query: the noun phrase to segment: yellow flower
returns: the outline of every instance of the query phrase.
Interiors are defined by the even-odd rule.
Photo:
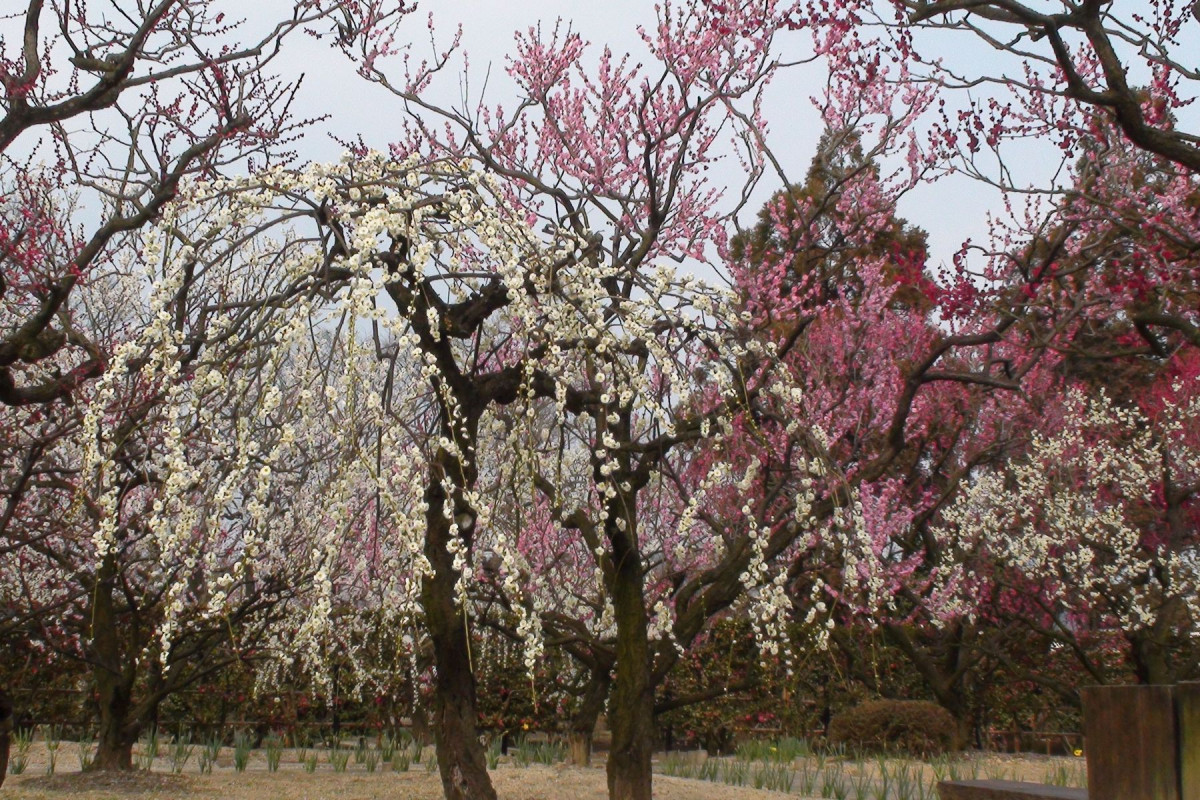
[[[1073,750],[1073,755],[1077,757],[1079,757],[1083,755],[1083,751],[1081,748],[1077,748]]]

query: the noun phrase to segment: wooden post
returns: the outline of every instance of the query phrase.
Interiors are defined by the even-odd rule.
[[[1088,687],[1082,690],[1088,771],[1089,800],[1194,800],[1198,795],[1181,795],[1178,761],[1181,751],[1175,704],[1175,687],[1154,685]]]
[[[1200,683],[1181,683],[1175,687],[1176,703],[1176,713],[1178,725],[1179,763],[1180,789],[1182,798],[1200,798]]]
[[[1102,686],[1083,688],[1084,725],[1089,790],[1064,790],[1032,784],[995,781],[941,782],[938,789],[942,800],[1046,800],[1066,797],[1090,800],[1200,800],[1200,682],[1176,685]]]

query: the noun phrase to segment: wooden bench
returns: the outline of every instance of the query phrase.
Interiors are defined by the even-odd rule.
[[[1088,793],[1086,789],[1051,786],[1034,783],[999,780],[971,780],[969,781],[941,781],[938,786],[939,797],[943,800],[1088,800]]]

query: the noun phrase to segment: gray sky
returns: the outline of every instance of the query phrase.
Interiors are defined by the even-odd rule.
[[[487,76],[486,101],[510,105],[518,97],[506,72],[506,56],[513,51],[513,34],[539,24],[549,32],[560,17],[591,43],[594,55],[606,44],[616,53],[645,54],[635,27],[654,24],[653,6],[646,0],[609,0],[605,2],[564,0],[552,4],[518,0],[456,0],[450,3],[423,5],[405,24],[414,35],[412,51],[417,60],[432,54],[425,26],[428,9],[433,7],[438,45],[448,44],[458,23],[462,25],[462,50],[469,58],[470,92],[477,98]],[[335,117],[328,122],[329,129],[338,133],[361,132],[370,145],[390,139],[389,122],[398,112],[398,102],[380,88],[368,86],[319,42],[290,41],[289,61],[306,71],[304,101],[315,111],[323,108]],[[797,179],[803,176],[820,133],[819,118],[808,97],[820,91],[821,72],[815,66],[804,70],[810,81],[795,73],[772,88],[768,110],[772,128],[787,132],[777,153]],[[430,92],[440,103],[453,104],[459,100],[458,70],[448,69]],[[341,150],[333,141],[307,143],[323,158],[335,158]],[[797,46],[805,46],[807,37],[796,36]]]
[[[448,44],[457,24],[463,25],[462,49],[469,57],[470,92],[477,97],[487,75],[486,101],[511,106],[518,97],[506,72],[506,55],[512,51],[514,32],[541,24],[549,30],[560,17],[591,43],[595,54],[607,43],[616,53],[644,54],[636,26],[654,24],[654,8],[650,0],[559,0],[554,4],[529,0],[454,0],[438,4],[424,2],[404,24],[412,34],[415,59],[432,54],[425,23],[429,10],[433,9],[438,45]],[[370,146],[383,147],[398,137],[395,126],[400,113],[400,103],[387,92],[357,77],[351,67],[325,44],[300,36],[288,43],[287,64],[306,73],[301,113],[331,115],[323,130],[349,140],[359,133]],[[964,176],[952,176],[913,190],[902,202],[900,215],[928,231],[931,248],[930,268],[949,263],[966,237],[981,245],[987,241],[988,214],[1003,209],[1000,192]],[[782,73],[770,87],[765,108],[772,148],[791,180],[803,180],[823,126],[810,98],[824,90],[824,72],[819,63],[792,68]],[[1044,186],[1061,166],[1061,153],[1048,144],[1032,142],[1013,147],[1008,165],[1017,179]],[[996,61],[995,73],[1006,65],[970,36],[939,35],[938,52],[952,62],[976,65]],[[301,146],[301,157],[325,160],[338,158],[342,148],[325,133],[308,136]],[[442,77],[431,92],[443,105],[459,102],[459,60]],[[808,32],[797,32],[783,36],[781,58],[790,61],[811,51]],[[741,217],[748,225],[759,207],[780,184],[768,175]],[[736,160],[730,159],[714,173],[733,187],[741,186],[742,174]],[[967,101],[966,93],[951,98],[951,103]]]
[[[418,11],[405,20],[403,34],[411,35],[415,57],[422,58],[431,52],[424,18],[433,9],[439,43],[447,45],[457,24],[463,25],[463,51],[470,56],[470,88],[476,98],[488,74],[486,101],[510,106],[518,99],[505,69],[515,32],[541,23],[550,28],[559,16],[592,43],[594,54],[606,43],[617,53],[643,54],[636,26],[654,24],[655,14],[651,0],[560,0],[554,3],[527,0],[422,0]],[[371,146],[383,148],[398,138],[399,100],[357,76],[352,66],[326,43],[299,34],[290,38],[275,66],[285,76],[306,75],[294,114],[299,118],[329,116],[295,145],[303,160],[334,160],[343,149],[329,134],[348,140],[360,135]],[[979,243],[986,239],[988,212],[1002,209],[999,192],[964,177],[952,177],[914,190],[901,205],[900,214],[929,232],[933,268],[949,261],[967,236]],[[825,77],[819,64],[789,69],[778,77],[768,92],[765,111],[770,127],[769,143],[791,180],[802,180],[823,127],[810,98],[821,93]],[[954,63],[994,74],[1019,67],[1014,60],[1000,60],[977,38],[945,34],[936,39],[938,53]],[[1013,149],[1006,165],[1015,169],[1017,179],[1044,186],[1059,169],[1061,154],[1049,143],[1028,142]],[[290,10],[291,0],[219,0],[231,17],[244,13],[249,19],[243,42]],[[455,104],[459,100],[461,60],[452,65],[433,88],[433,96],[442,104]],[[809,53],[809,33],[796,31],[781,39],[782,59],[791,60]],[[768,175],[743,215],[743,223],[748,223],[759,206],[780,184]],[[735,188],[741,184],[740,167],[732,158],[712,174]],[[17,16],[0,25],[10,48],[18,41]],[[1200,50],[1200,26],[1193,26],[1184,32],[1192,53]],[[1193,129],[1200,117],[1200,104],[1183,112]],[[950,98],[952,103],[966,102],[969,94],[962,92]],[[972,91],[977,99],[992,90],[982,87]],[[109,0],[119,6],[132,0]],[[1133,80],[1145,80],[1134,71]]]
[[[560,16],[599,51],[606,43],[616,52],[643,53],[636,26],[654,24],[653,5],[645,0],[561,0],[553,4],[519,0],[457,0],[439,5],[426,4],[404,24],[413,32],[413,56],[420,58],[432,53],[425,25],[427,9],[433,8],[439,45],[448,42],[457,23],[463,25],[463,50],[469,57],[470,90],[476,97],[488,75],[486,100],[511,105],[517,96],[505,71],[507,54],[512,51],[513,33],[541,23],[548,30]],[[332,115],[324,129],[346,139],[360,133],[369,145],[382,147],[396,137],[394,126],[400,112],[399,102],[387,92],[358,78],[351,67],[328,50],[325,43],[291,40],[287,60],[307,73],[302,97],[303,113]],[[821,93],[825,79],[822,68],[814,63],[784,72],[769,89],[766,106],[773,150],[792,180],[803,179],[823,127],[810,98]],[[997,194],[962,178],[919,189],[903,204],[902,215],[929,231],[934,261],[948,261],[966,236],[984,237],[986,210],[997,205]],[[300,148],[303,157],[324,160],[338,158],[342,148],[326,134],[310,135]],[[456,72],[448,70],[432,92],[442,103],[456,103],[460,89]],[[780,184],[768,176],[742,217],[745,225],[761,204]],[[786,58],[809,52],[808,33],[793,33],[783,43],[795,49]],[[738,185],[742,175],[732,158],[725,164],[730,185]]]
[[[636,58],[644,53],[636,26],[655,24],[654,6],[650,0],[563,0],[553,3],[528,0],[424,0],[405,22],[403,31],[412,37],[414,56],[419,59],[432,53],[424,19],[433,10],[439,44],[448,45],[457,24],[463,25],[463,50],[470,58],[470,89],[476,98],[490,70],[485,100],[510,106],[518,99],[505,69],[515,32],[541,23],[549,29],[560,16],[593,45],[595,54],[607,43],[616,53],[633,52]],[[302,160],[334,160],[343,149],[329,134],[348,140],[360,135],[370,145],[382,149],[398,138],[399,100],[356,75],[352,66],[328,44],[300,35],[291,37],[275,67],[286,75],[306,74],[295,112],[297,117],[330,116],[295,145]],[[930,233],[931,268],[949,262],[965,238],[985,241],[988,212],[1002,208],[998,191],[958,176],[916,189],[901,205],[900,214]],[[765,111],[770,127],[769,143],[791,180],[802,180],[822,130],[819,115],[809,98],[822,92],[825,74],[818,63],[787,70],[778,77],[768,92]],[[1009,164],[1032,183],[1044,185],[1059,167],[1061,154],[1050,144],[1028,143],[1016,150]],[[957,64],[984,65],[993,74],[1014,64],[996,59],[980,41],[964,35],[938,38],[938,52]],[[249,16],[246,38],[291,5],[283,0],[228,1],[230,13]],[[433,96],[444,105],[458,102],[460,61],[453,63],[433,89]],[[781,39],[782,59],[793,60],[810,52],[809,33],[796,31]],[[743,223],[749,223],[759,206],[780,184],[769,175],[743,214]],[[730,159],[713,175],[739,187],[742,177],[736,160]],[[950,102],[967,100],[963,92]]]

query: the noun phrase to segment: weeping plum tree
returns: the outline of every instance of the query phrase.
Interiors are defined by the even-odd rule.
[[[755,177],[762,163],[762,124],[756,104],[777,65],[771,54],[773,7],[741,9],[731,15],[715,15],[701,6],[664,5],[654,26],[642,32],[650,67],[604,51],[593,67],[581,36],[562,28],[519,35],[509,71],[524,99],[512,110],[480,106],[459,111],[434,106],[423,93],[449,56],[392,79],[383,60],[361,57],[362,70],[412,108],[407,137],[393,150],[468,161],[491,177],[508,213],[544,226],[573,243],[552,269],[532,261],[508,279],[490,264],[461,279],[422,274],[427,257],[403,243],[374,258],[387,276],[383,286],[403,315],[405,341],[428,363],[425,381],[441,410],[438,436],[454,447],[429,454],[435,466],[426,479],[424,553],[433,572],[424,579],[422,610],[433,643],[437,674],[435,709],[443,784],[449,797],[492,797],[476,738],[464,609],[454,598],[473,555],[474,530],[482,511],[472,499],[483,447],[478,431],[492,405],[511,405],[527,396],[552,399],[559,413],[624,414],[627,429],[635,424],[622,380],[644,380],[600,369],[598,385],[586,381],[579,350],[621,353],[655,343],[653,304],[672,304],[676,283],[656,262],[702,257],[722,236],[721,222],[730,212],[717,206],[723,189],[707,180],[706,164],[739,145]],[[631,580],[620,583],[621,625],[631,625],[640,646],[618,659],[617,707],[636,714],[653,689],[644,679],[646,615],[633,521],[620,510],[633,500],[623,478],[601,489],[618,568],[631,570]],[[610,788],[615,798],[649,796],[649,725],[645,720],[618,735],[617,754],[610,762]],[[533,316],[511,321],[520,296]]]
[[[379,491],[377,527],[389,529],[392,587],[409,599],[392,604],[419,617],[431,643],[434,665],[434,718],[443,784],[448,797],[492,796],[475,730],[475,702],[465,598],[477,540],[493,521],[496,502],[480,488],[483,465],[511,458],[513,442],[499,437],[491,422],[498,406],[535,420],[541,407],[579,420],[574,446],[587,447],[588,485],[594,486],[595,540],[616,627],[615,752],[608,771],[614,797],[649,797],[653,678],[637,498],[671,446],[703,436],[745,395],[746,358],[725,320],[727,298],[702,290],[656,262],[701,257],[724,242],[720,190],[703,175],[727,128],[757,169],[764,155],[757,101],[776,66],[769,53],[772,32],[750,8],[737,18],[688,7],[663,7],[657,28],[642,34],[661,74],[601,57],[597,78],[588,78],[582,40],[569,32],[521,37],[511,73],[527,96],[512,118],[499,123],[489,110],[461,114],[432,106],[419,93],[441,61],[394,86],[370,57],[362,68],[420,110],[391,161],[364,151],[339,168],[307,174],[295,185],[278,178],[256,178],[243,187],[313,218],[325,229],[320,256],[329,291],[339,293],[351,314],[377,330],[373,347],[388,365],[384,384],[345,380],[332,390],[375,416],[380,438],[368,465]],[[740,574],[755,555],[744,541],[732,553],[711,597],[691,588],[697,609],[721,597],[726,605],[741,592]],[[717,380],[716,391],[681,428],[676,423],[677,404],[695,389],[686,373],[699,366]],[[510,548],[498,528],[490,543],[503,561]],[[686,625],[694,637],[708,615],[693,609]],[[341,325],[349,352],[360,322]],[[452,123],[446,139],[438,119]]]
[[[815,173],[813,185],[827,184],[819,196],[781,200],[767,213],[756,252],[733,270],[745,299],[737,315],[731,298],[688,293],[696,308],[718,308],[713,324],[700,327],[694,314],[654,310],[652,334],[589,350],[578,391],[566,390],[571,426],[538,436],[540,450],[497,482],[514,488],[513,514],[527,507],[521,560],[500,581],[523,578],[548,637],[571,643],[593,674],[616,668],[608,715],[614,743],[609,760],[610,794],[647,797],[655,689],[713,617],[743,599],[766,648],[777,650],[788,612],[788,569],[779,567],[802,551],[870,536],[860,507],[882,494],[895,501],[886,473],[893,462],[919,448],[935,388],[950,383],[1016,385],[995,376],[996,363],[969,364],[957,373],[933,367],[946,354],[999,340],[1006,323],[989,320],[991,340],[940,336],[924,317],[920,255],[901,245],[920,239],[893,221],[896,199],[922,175],[904,170],[884,185],[873,162],[859,155],[859,163]],[[858,80],[846,80],[824,107],[829,123],[852,140],[855,124],[883,132],[873,156],[900,148],[925,102],[884,90],[864,102]],[[609,314],[618,331],[633,329],[624,316],[640,312],[639,296],[631,295]],[[530,436],[517,419],[507,429],[511,435]],[[827,269],[796,272],[825,258]],[[759,337],[746,346],[747,321]],[[829,147],[828,160],[843,158]]]
[[[277,316],[273,309],[304,290],[258,268],[258,255],[241,240],[246,231],[212,226],[222,212],[214,202],[192,217],[177,200],[167,207],[166,219],[145,231],[133,258],[75,288],[74,326],[110,353],[104,374],[74,391],[75,404],[46,414],[42,426],[10,432],[16,442],[29,441],[35,456],[20,462],[8,509],[8,553],[0,569],[0,596],[15,615],[11,623],[46,656],[80,661],[90,672],[100,715],[95,769],[130,769],[132,745],[165,698],[224,667],[280,654],[276,639],[293,603],[329,559],[321,545],[323,509],[316,503],[332,479],[320,463],[331,459],[337,443],[324,428],[307,427],[320,384],[311,377],[330,356],[309,343],[309,321]]]
[[[136,348],[149,318],[124,292],[145,292],[135,261],[155,258],[141,250],[138,233],[155,222],[190,178],[286,158],[288,143],[302,127],[289,114],[298,79],[276,77],[272,66],[285,40],[298,31],[320,34],[352,19],[361,36],[380,45],[405,8],[309,0],[290,3],[279,19],[259,27],[226,19],[232,4],[202,0],[165,0],[136,7],[32,0],[0,22],[0,417],[4,503],[0,518],[0,548],[6,573],[0,635],[49,640],[95,667],[105,731],[97,768],[128,768],[128,745],[146,716],[129,718],[132,676],[143,674],[145,644],[155,626],[129,626],[142,640],[117,645],[120,612],[107,607],[83,613],[88,597],[123,604],[136,616],[158,617],[164,600],[145,584],[180,568],[146,566],[169,555],[147,543],[146,518],[157,490],[200,491],[198,486],[164,487],[146,465],[154,460],[166,416],[183,413],[163,406],[174,386],[141,385],[127,373],[110,377],[108,397],[100,398],[88,386],[113,366],[136,374],[143,363],[122,348]],[[231,351],[205,352],[212,318],[239,312],[215,295],[203,296],[191,274],[177,283],[174,301],[159,297],[149,316],[167,314],[185,352],[175,382],[203,364],[220,373]],[[82,456],[89,446],[84,406],[99,402],[108,430],[129,433],[129,441],[103,457],[117,465],[98,494],[81,479]],[[87,542],[106,523],[130,546],[113,546],[102,558]],[[173,676],[146,696],[158,699],[178,683]],[[106,509],[97,503],[119,485],[119,496]],[[209,639],[193,651],[216,647]]]

